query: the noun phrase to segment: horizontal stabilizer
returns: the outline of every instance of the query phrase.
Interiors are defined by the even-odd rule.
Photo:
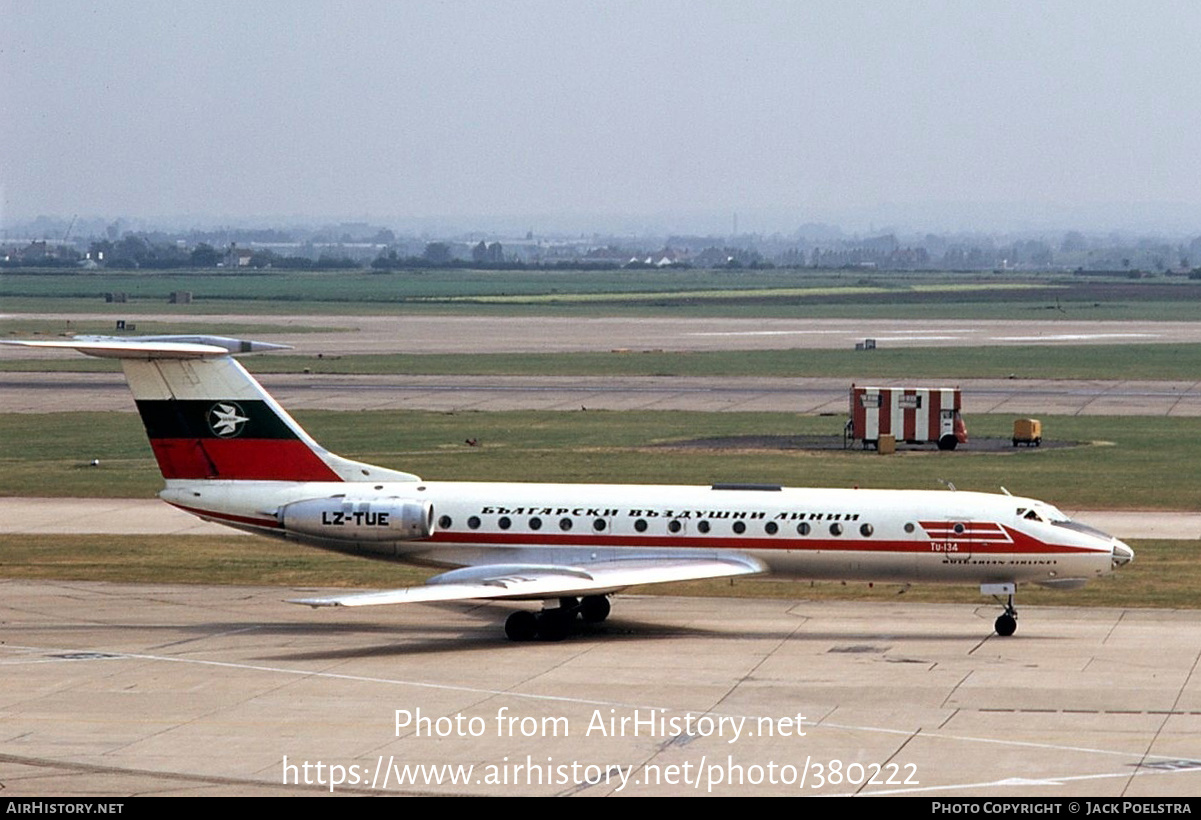
[[[483,599],[549,599],[568,596],[607,594],[634,585],[760,574],[766,570],[759,562],[744,556],[731,556],[727,559],[632,559],[580,566],[556,565],[486,565],[454,570],[430,579],[425,586],[294,600],[288,602],[312,606],[352,606]]]
[[[14,340],[0,342],[4,344],[40,348],[73,349],[94,357],[129,359],[180,359],[209,358],[239,353],[259,352],[292,348],[288,345],[243,340],[220,336],[194,335],[161,335],[129,337],[80,336],[67,340],[40,340],[36,341]]]

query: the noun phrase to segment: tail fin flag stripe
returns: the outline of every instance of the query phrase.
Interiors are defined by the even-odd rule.
[[[299,440],[299,436],[262,400],[142,400],[135,401],[150,439],[163,438],[275,439]]]
[[[136,404],[163,476],[167,479],[192,479],[342,481],[342,477],[321,457],[323,453],[236,362],[227,358],[201,362],[125,361],[125,368],[135,391]]]
[[[167,479],[211,479],[313,481],[342,481],[341,477],[313,453],[307,445],[298,440],[266,439],[244,439],[228,440],[213,438],[152,438],[151,445],[163,477]]]

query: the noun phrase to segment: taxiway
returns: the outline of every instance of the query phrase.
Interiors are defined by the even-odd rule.
[[[596,631],[557,643],[510,644],[500,632],[505,606],[421,606],[314,612],[281,603],[299,591],[255,588],[9,581],[0,583],[2,747],[0,777],[9,796],[356,794],[704,795],[1186,796],[1201,793],[1201,612],[1025,607],[1019,637],[1001,640],[991,633],[995,607],[618,596],[612,618]]]

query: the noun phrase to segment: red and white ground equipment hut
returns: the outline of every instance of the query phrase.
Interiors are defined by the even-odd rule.
[[[966,427],[960,413],[962,400],[960,388],[862,387],[851,385],[850,408],[851,418],[848,424],[848,440],[861,442],[864,447],[877,447],[881,435],[894,435],[896,440],[912,444],[934,443],[942,450],[954,450],[957,445],[968,441]]]

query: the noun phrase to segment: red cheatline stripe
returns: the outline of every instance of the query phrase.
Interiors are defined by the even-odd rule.
[[[619,547],[712,549],[723,550],[744,550],[860,552],[896,553],[919,555],[955,555],[957,553],[932,550],[928,542],[897,541],[860,539],[820,539],[787,537],[765,538],[662,536],[620,536],[609,534],[585,534],[559,535],[532,533],[442,531],[425,540],[443,543],[494,545]],[[1046,544],[1028,538],[1025,544],[1010,543],[998,544],[973,543],[962,550],[962,555],[1090,553],[1101,550],[1084,547]]]
[[[230,523],[250,525],[260,527],[277,529],[282,528],[282,524],[275,518],[256,518],[206,510],[192,507],[172,502],[166,502],[177,508],[194,515]]]
[[[282,480],[304,481],[341,481],[340,477],[306,444],[298,440],[260,439],[159,439],[150,440],[164,478],[177,479]]]

